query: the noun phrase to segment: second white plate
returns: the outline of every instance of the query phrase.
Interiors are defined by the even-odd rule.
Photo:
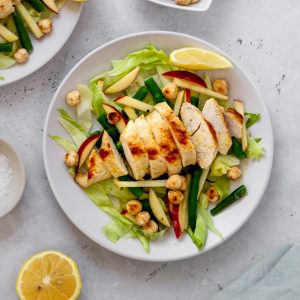
[[[34,50],[30,55],[27,63],[22,65],[17,64],[6,70],[0,70],[0,76],[5,78],[4,80],[0,80],[0,86],[3,86],[21,79],[36,71],[44,65],[55,56],[55,55],[63,46],[66,43],[74,29],[79,19],[82,9],[82,4],[71,1],[68,1],[66,5],[62,9],[59,15],[55,16],[53,19],[53,31],[40,40],[36,40],[32,35],[31,38]]]

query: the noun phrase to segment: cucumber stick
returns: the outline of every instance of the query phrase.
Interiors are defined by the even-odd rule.
[[[0,43],[0,52],[11,52],[13,48],[12,44],[10,43]]]
[[[0,36],[4,38],[7,42],[11,42],[10,43],[18,40],[18,36],[17,36],[2,24],[0,22]]]
[[[42,1],[38,0],[25,0],[38,12],[48,11],[47,10],[48,8],[47,7]]]
[[[30,38],[23,22],[18,12],[14,12],[12,15],[14,20],[22,47],[26,49],[29,53],[30,52],[34,49],[33,48]]]
[[[37,39],[40,39],[43,35],[42,31],[40,29],[25,7],[22,3],[17,3],[15,6],[17,11],[24,20],[30,30]]]

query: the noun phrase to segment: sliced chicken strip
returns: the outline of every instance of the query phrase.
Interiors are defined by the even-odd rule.
[[[209,168],[217,153],[218,149],[217,139],[216,134],[212,126],[209,122],[205,120],[198,108],[191,104],[186,102],[182,105],[180,115],[182,120],[185,127],[189,129],[188,133],[190,136],[191,140],[195,147],[196,151],[197,161],[201,168],[205,169]]]
[[[88,159],[88,183],[91,184],[104,180],[111,177],[112,176],[110,172],[106,167],[100,156],[97,151],[93,149]]]
[[[104,131],[101,148],[100,147],[99,154],[103,162],[106,167],[111,173],[114,178],[117,178],[128,174],[128,171],[123,160],[118,151],[112,139],[108,134],[106,131]]]
[[[242,133],[244,118],[241,114],[234,109],[233,108],[229,108],[224,111],[224,116],[231,136],[238,138],[242,138]]]
[[[131,119],[128,123],[126,127],[120,136],[120,141],[122,145],[126,159],[129,165],[136,180],[142,180],[144,176],[148,173],[149,169],[149,162],[147,152],[144,144],[142,140],[139,136],[135,123]]]
[[[150,170],[150,172],[152,179],[156,178],[167,172],[167,165],[163,155],[162,154],[160,148],[157,143],[154,137],[150,126],[143,115],[142,115],[137,119],[135,121],[135,125],[138,132],[139,136],[142,140],[145,146],[146,151],[148,155]]]
[[[157,111],[154,111],[147,115],[146,119],[150,126],[151,126],[152,132],[155,138],[156,142],[157,142],[166,161],[169,175],[179,174],[181,172],[182,166],[180,154],[177,148],[171,133],[168,126],[164,120],[161,116]]]
[[[186,129],[183,124],[181,120],[175,115],[173,111],[165,101],[156,105],[155,108],[161,115],[167,124],[172,134],[174,140],[181,156],[182,162],[183,167],[197,163],[196,162],[196,153],[195,148],[191,141]]]
[[[205,119],[211,123],[217,135],[218,145],[219,152],[224,155],[226,155],[231,147],[232,143],[231,137],[226,123],[224,118],[222,109],[220,107],[215,99],[211,98],[211,99],[207,100],[203,108],[202,113]]]

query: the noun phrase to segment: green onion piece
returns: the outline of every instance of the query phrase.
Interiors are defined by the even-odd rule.
[[[221,212],[235,202],[247,194],[247,190],[244,184],[234,191],[226,198],[222,201],[214,208],[210,211],[211,215],[215,216]]]

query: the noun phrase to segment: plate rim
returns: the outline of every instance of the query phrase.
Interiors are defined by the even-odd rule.
[[[18,75],[13,79],[0,81],[0,87],[3,87],[17,82],[22,79],[26,78],[43,67],[55,57],[58,53],[65,45],[71,36],[75,29],[77,25],[83,10],[83,3],[78,3],[79,9],[78,13],[76,16],[76,18],[74,26],[70,32],[65,37],[64,42],[59,45],[58,49],[51,54],[48,59],[38,65],[27,73],[25,74]],[[1,71],[5,71],[5,68],[4,70]],[[13,65],[12,68],[14,67]]]
[[[203,254],[217,247],[221,244],[228,240],[240,230],[245,225],[256,210],[262,199],[269,183],[272,169],[273,168],[274,150],[274,139],[272,123],[268,109],[258,89],[251,78],[248,75],[244,69],[231,57],[224,52],[218,47],[200,38],[183,33],[170,31],[143,31],[141,32],[133,33],[122,36],[105,43],[91,51],[78,62],[75,65],[67,74],[60,84],[54,95],[48,108],[48,109],[43,129],[43,157],[47,178],[53,194],[55,198],[62,210],[77,229],[83,233],[87,237],[98,245],[111,252],[130,259],[149,262],[163,262],[180,261]],[[226,238],[218,240],[215,244],[208,247],[198,252],[193,253],[174,258],[167,259],[161,259],[153,258],[149,255],[148,257],[142,258],[137,257],[133,254],[129,253],[125,254],[118,249],[114,249],[101,243],[90,236],[89,233],[84,230],[77,225],[67,211],[60,202],[59,197],[51,178],[46,156],[46,140],[48,137],[46,130],[56,98],[62,89],[65,83],[74,71],[82,64],[98,51],[120,41],[139,36],[147,36],[150,35],[161,35],[183,37],[205,44],[232,61],[235,66],[238,67],[249,82],[256,93],[265,112],[264,119],[266,119],[270,126],[270,147],[268,155],[269,157],[264,186],[258,195],[256,205],[248,213],[241,224],[230,233]]]
[[[204,12],[208,10],[212,4],[213,0],[207,0],[209,1],[205,7],[200,9],[201,8],[197,8],[197,6],[191,5],[183,6],[170,3],[163,3],[158,0],[146,0],[153,3],[159,5],[170,8],[186,11],[200,12]]]

